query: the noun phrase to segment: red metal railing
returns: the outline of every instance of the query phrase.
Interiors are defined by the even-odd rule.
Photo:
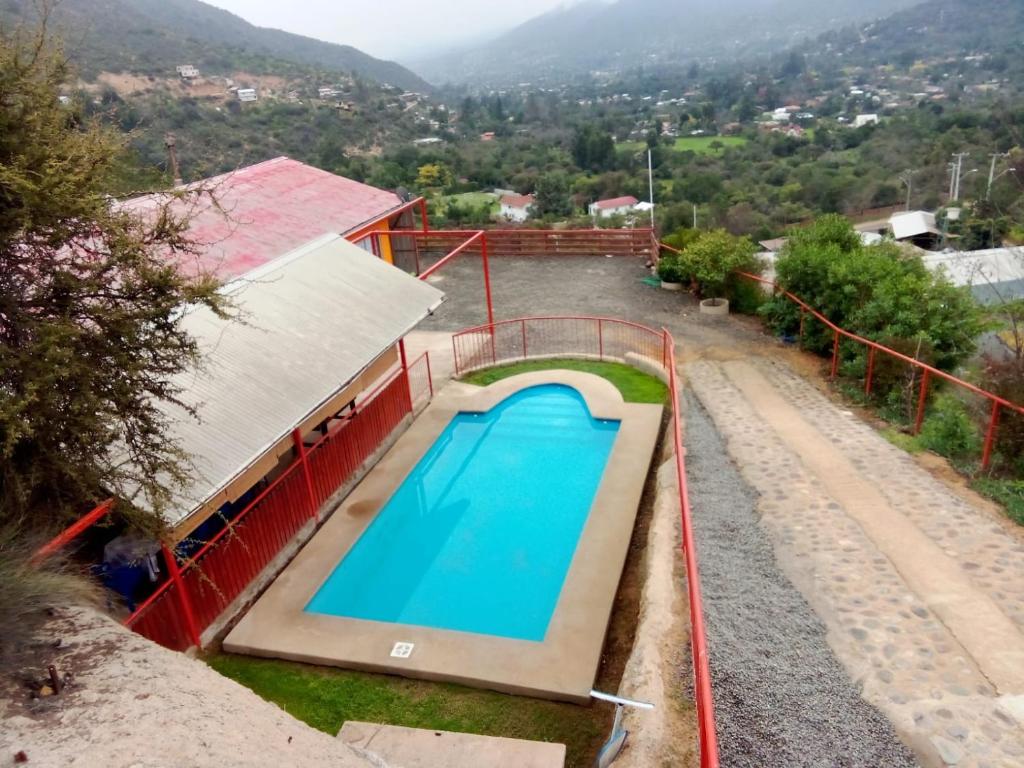
[[[688,578],[688,589],[691,625],[691,649],[694,674],[695,699],[700,747],[700,764],[702,768],[717,768],[719,761],[709,658],[703,612],[702,594],[686,477],[679,395],[675,358],[674,341],[669,333],[665,330],[668,358],[669,390],[672,396],[672,429],[682,526],[683,550]]]
[[[666,375],[671,395],[671,426],[681,519],[683,553],[686,566],[691,626],[691,644],[696,708],[698,721],[701,768],[718,768],[719,761],[712,688],[698,563],[686,477],[674,339],[665,328],[660,332],[645,326],[616,319],[593,317],[532,317],[509,320],[463,330],[453,336],[456,373],[460,374],[472,370],[520,360],[557,357],[587,358],[649,364],[661,369]]]
[[[737,272],[740,277],[768,285],[801,308],[800,337],[802,342],[806,315],[810,315],[832,331],[833,339],[830,377],[834,379],[838,375],[840,359],[840,339],[845,338],[862,345],[868,350],[865,378],[865,394],[871,394],[877,355],[881,353],[916,368],[921,374],[914,428],[915,435],[920,431],[925,415],[929,387],[933,379],[940,379],[985,399],[991,404],[982,455],[982,468],[987,469],[991,462],[993,448],[1001,410],[1005,409],[1024,415],[1024,407],[961,379],[956,376],[878,343],[841,328],[797,296],[770,280],[743,272]]]
[[[322,505],[349,480],[413,409],[414,401],[422,399],[423,393],[410,390],[410,376],[399,368],[363,398],[346,417],[334,420],[323,435],[307,447],[296,433],[296,457],[247,507],[188,560],[179,565],[167,547],[163,550],[170,577],[124,622],[127,626],[164,646],[181,651],[199,643],[199,637],[267,566],[309,521],[315,520]],[[427,368],[427,388],[433,391],[429,379],[429,358],[425,352],[408,370]]]
[[[940,379],[985,399],[990,403],[990,408],[982,455],[982,470],[990,466],[1001,410],[1005,409],[1024,415],[1024,407],[948,373],[879,343],[850,332],[837,325],[797,296],[771,280],[741,271],[736,271],[737,276],[772,287],[774,293],[784,296],[798,306],[801,312],[799,330],[800,340],[803,340],[806,315],[812,316],[833,332],[833,339],[830,378],[835,379],[839,373],[841,339],[845,338],[865,346],[868,351],[864,386],[866,394],[871,394],[878,352],[914,367],[921,372],[921,376],[913,432],[919,434],[925,415],[929,387],[933,378]],[[663,243],[658,243],[659,248],[675,253],[681,253],[678,249]]]
[[[663,369],[667,363],[666,341],[663,334],[638,324],[610,318],[565,316],[561,317],[532,317],[497,322],[467,329],[453,335],[453,345],[456,375],[479,368],[533,358],[550,358],[564,356],[631,362],[631,356],[644,359],[653,365]]]

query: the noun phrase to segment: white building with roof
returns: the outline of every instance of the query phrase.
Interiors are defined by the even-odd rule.
[[[291,251],[227,284],[223,289],[244,321],[221,318],[204,306],[185,313],[180,324],[199,344],[201,366],[174,377],[185,405],[196,409],[197,419],[175,404],[161,404],[170,422],[170,435],[196,468],[190,482],[180,490],[165,519],[180,535],[195,528],[226,504],[242,498],[293,451],[293,430],[305,435],[328,422],[384,374],[401,363],[398,345],[406,334],[444,301],[443,293],[337,235],[329,234]]]

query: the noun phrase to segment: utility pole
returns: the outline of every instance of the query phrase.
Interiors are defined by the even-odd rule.
[[[183,179],[181,178],[176,149],[176,139],[173,133],[167,133],[165,136],[165,146],[168,152],[169,162],[169,168],[172,174],[173,182],[175,186],[179,186],[183,184]]]
[[[970,153],[963,152],[952,155],[956,160],[956,168],[954,178],[953,194],[952,199],[955,200],[960,200],[960,185],[962,177],[963,163],[964,158],[968,157]]]
[[[990,200],[992,188],[997,177],[995,173],[997,163],[1000,158],[1008,157],[1010,153],[994,153],[990,155],[991,159],[990,169],[987,186],[986,201]]]
[[[911,201],[913,186],[913,181],[916,171],[908,169],[898,176],[900,180],[907,188],[906,206],[905,210],[909,212],[911,208]]]
[[[693,229],[696,230],[698,223],[698,217],[697,206],[695,203],[693,206]]]
[[[652,150],[648,149],[649,190],[649,198],[651,206],[650,211],[650,220],[652,231],[655,227],[654,196],[653,171]]]

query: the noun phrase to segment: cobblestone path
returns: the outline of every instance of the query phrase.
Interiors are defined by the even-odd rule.
[[[1012,524],[966,501],[867,425],[832,402],[782,362],[756,356],[724,361],[698,360],[683,367],[690,386],[710,414],[745,482],[760,495],[756,506],[780,567],[826,625],[828,642],[867,701],[884,713],[924,766],[1024,766],[1024,536]]]

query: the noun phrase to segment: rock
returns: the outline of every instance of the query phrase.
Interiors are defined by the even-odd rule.
[[[44,685],[39,689],[38,693],[40,697],[46,697],[54,695],[54,691],[52,687],[48,685]]]
[[[962,749],[955,743],[941,736],[932,736],[931,741],[938,751],[941,758],[947,765],[957,765],[963,758],[964,754]]]

